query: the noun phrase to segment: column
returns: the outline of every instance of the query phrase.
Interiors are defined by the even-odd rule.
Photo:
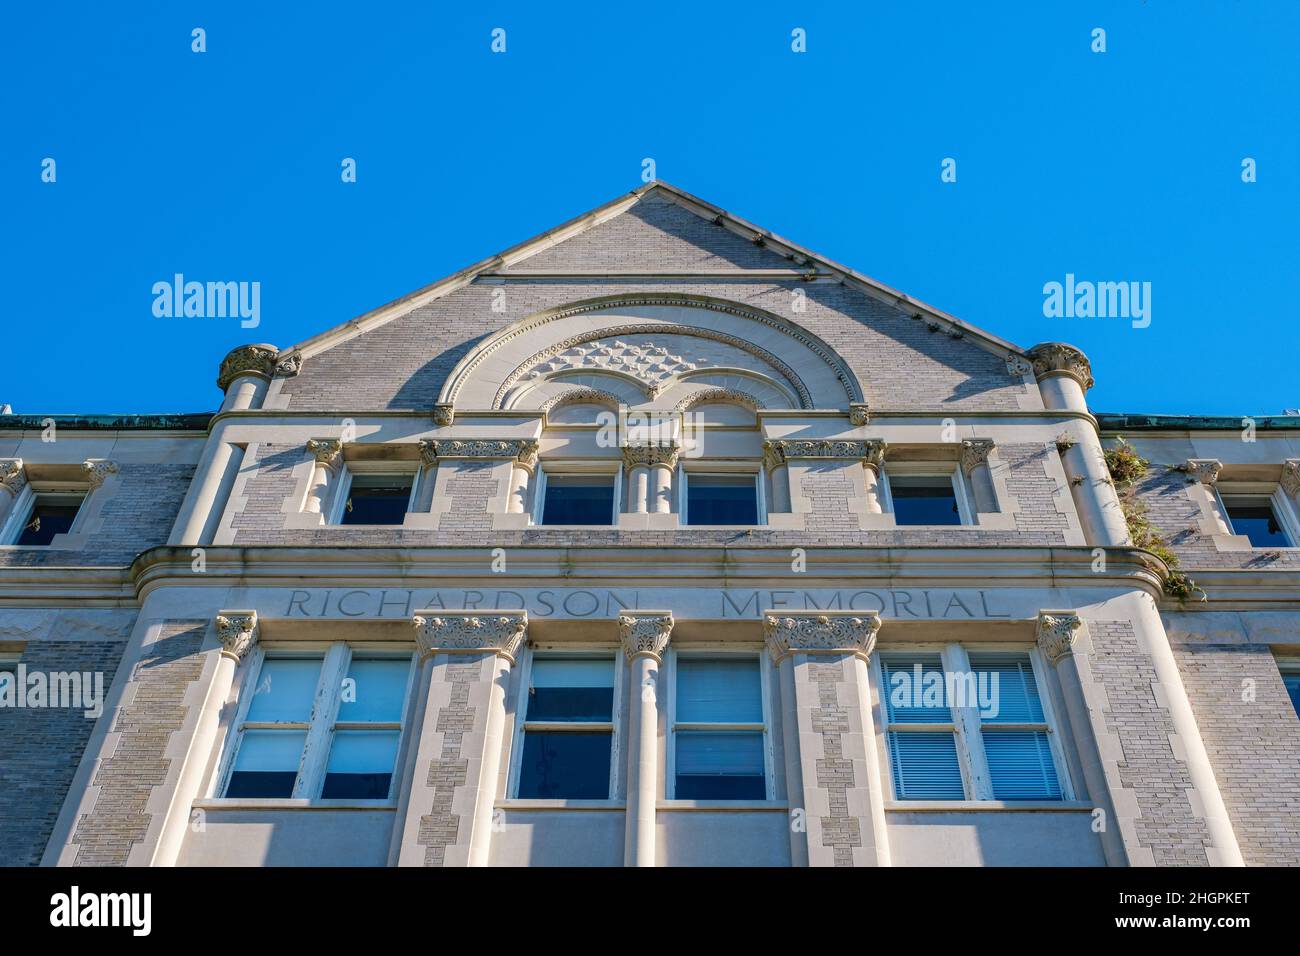
[[[486,866],[489,860],[494,807],[499,789],[506,719],[506,692],[512,666],[526,639],[527,612],[425,609],[415,612],[412,622],[422,660],[420,682],[422,696],[413,725],[420,730],[405,768],[392,855],[401,866]]]
[[[625,865],[643,867],[656,866],[656,806],[659,794],[659,746],[658,675],[674,622],[670,611],[637,611],[619,615],[620,636],[628,663],[631,693],[628,739],[629,743],[625,848]]]
[[[216,384],[225,394],[221,412],[260,408],[269,383],[277,369],[278,348],[272,345],[261,344],[240,346],[234,349],[222,360]],[[301,366],[300,356],[292,367],[295,373]]]
[[[672,511],[673,475],[678,462],[679,447],[675,445],[652,445],[647,447],[651,474],[651,491],[647,509],[652,513],[668,513]]]
[[[972,493],[974,508],[977,513],[992,513],[998,510],[988,457],[994,446],[994,441],[987,439],[963,440],[960,464],[963,473],[966,477]]]
[[[421,456],[421,464],[418,476],[418,486],[415,500],[413,506],[413,511],[417,513],[429,513],[432,504],[436,480],[438,458],[435,441],[427,439],[421,439],[419,443]]]
[[[628,470],[627,501],[627,512],[639,514],[647,513],[650,499],[650,485],[649,446],[641,445],[625,445],[622,449],[625,466]]]
[[[1208,523],[1201,526],[1202,533],[1229,535],[1233,534],[1231,523],[1215,490],[1222,466],[1218,459],[1188,459],[1186,466],[1189,477],[1204,486],[1204,495],[1199,502]]]
[[[879,440],[863,441],[864,490],[865,508],[867,514],[883,514],[883,509],[879,482],[887,446],[886,442]]]
[[[789,786],[792,801],[802,788],[803,809],[807,834],[792,833],[792,862],[805,854],[809,866],[866,866],[889,865],[883,784],[878,763],[867,666],[882,622],[876,612],[833,612],[810,614],[765,614],[764,637],[773,660],[792,671],[794,706],[799,741],[797,786]]]
[[[1093,724],[1093,718],[1083,689],[1081,676],[1074,655],[1076,636],[1082,625],[1080,618],[1071,611],[1045,611],[1039,611],[1036,627],[1036,643],[1045,660],[1056,671],[1074,745],[1083,773],[1087,794],[1077,794],[1078,798],[1090,800],[1095,808],[1103,810],[1105,827],[1099,834],[1105,858],[1108,866],[1126,866],[1130,863],[1105,774],[1101,749]]]
[[[1298,515],[1300,515],[1300,458],[1288,459],[1283,462],[1282,472],[1280,484],[1285,494],[1289,496]]]
[[[27,485],[27,480],[22,458],[0,458],[0,529],[8,519],[17,500]]]
[[[1070,430],[1075,443],[1062,451],[1062,462],[1087,545],[1122,546],[1131,544],[1127,524],[1106,465],[1100,439],[1093,422],[1081,420]],[[1028,351],[1045,408],[1088,414],[1085,393],[1094,384],[1089,361],[1082,351],[1065,343],[1041,343]]]
[[[321,522],[325,522],[329,504],[328,499],[332,478],[341,455],[342,443],[336,439],[310,439],[305,446],[315,460],[304,511],[322,515]]]

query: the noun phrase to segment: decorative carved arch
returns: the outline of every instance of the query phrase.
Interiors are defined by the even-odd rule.
[[[701,404],[714,403],[727,403],[739,405],[756,412],[760,409],[760,404],[756,398],[746,392],[736,389],[712,388],[699,391],[688,396],[677,403],[674,410],[678,412],[685,412]]]
[[[577,403],[586,403],[603,404],[615,410],[619,408],[622,403],[618,397],[606,391],[587,387],[576,387],[548,400],[539,407],[542,412],[550,412],[562,406]]]

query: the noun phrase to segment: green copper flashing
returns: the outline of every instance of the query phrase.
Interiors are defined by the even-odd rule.
[[[114,431],[135,430],[206,431],[214,412],[150,415],[0,415],[0,430],[43,430],[51,420],[58,428],[71,430]]]

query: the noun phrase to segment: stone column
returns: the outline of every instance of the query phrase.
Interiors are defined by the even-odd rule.
[[[241,346],[229,352],[220,365],[217,385],[225,394],[221,412],[259,408],[269,383],[277,369],[278,348],[272,345],[261,344]],[[301,365],[300,357],[294,371]]]
[[[1130,863],[1105,774],[1101,749],[1093,724],[1094,718],[1083,690],[1081,675],[1074,654],[1076,634],[1082,626],[1080,618],[1071,611],[1044,611],[1039,612],[1036,627],[1036,643],[1046,662],[1056,671],[1074,746],[1083,774],[1087,794],[1075,794],[1079,799],[1087,799],[1104,814],[1104,828],[1099,834],[1105,858],[1108,866],[1126,866]],[[1095,715],[1096,720],[1105,720],[1101,715]]]
[[[640,445],[625,445],[622,449],[625,466],[628,470],[627,501],[626,509],[628,513],[644,514],[649,510],[650,492],[650,477],[649,454],[650,446]]]
[[[651,473],[651,491],[647,509],[652,513],[668,513],[672,511],[672,499],[674,488],[673,476],[678,462],[679,447],[675,445],[650,445],[648,455]]]
[[[1106,465],[1100,439],[1093,422],[1080,419],[1070,433],[1075,442],[1061,451],[1062,462],[1087,544],[1091,546],[1125,546],[1131,544],[1128,528]],[[1064,343],[1041,343],[1028,351],[1045,409],[1088,414],[1085,392],[1094,385],[1089,361],[1081,350]]]
[[[310,439],[306,445],[307,451],[312,454],[315,462],[304,511],[321,515],[321,522],[325,522],[329,504],[329,489],[341,455],[342,443],[336,439]]]
[[[528,619],[525,611],[497,611],[486,614],[469,610],[426,609],[415,612],[412,621],[422,660],[420,682],[422,697],[412,726],[419,729],[403,773],[403,787],[394,834],[394,857],[401,866],[488,865],[494,806],[499,789],[506,719],[506,691],[511,668],[525,640]]]
[[[1297,512],[1300,516],[1300,458],[1286,459],[1283,464],[1280,484],[1285,494],[1289,496]]]
[[[864,467],[864,478],[865,488],[864,495],[866,514],[883,514],[883,508],[879,484],[887,446],[885,441],[872,440],[864,442],[862,462]]]
[[[791,659],[798,735],[799,783],[804,803],[805,818],[807,834],[792,833],[792,860],[802,857],[804,840],[809,866],[864,866],[889,865],[883,783],[877,758],[867,666],[881,622],[877,612],[839,612],[808,614],[765,614],[764,631],[769,652],[780,667]]]
[[[669,611],[637,611],[619,615],[620,638],[628,661],[631,693],[628,738],[629,743],[625,848],[625,866],[652,867],[656,865],[656,805],[661,789],[659,781],[659,730],[658,677],[663,655],[668,645],[674,620]]]
[[[1222,466],[1218,459],[1188,459],[1186,466],[1189,477],[1205,487],[1205,496],[1200,503],[1209,526],[1201,526],[1201,533],[1230,535],[1234,533],[1229,519],[1215,490]]]
[[[416,496],[413,506],[413,511],[417,513],[426,513],[430,511],[433,499],[437,468],[437,456],[435,443],[428,439],[421,439],[419,443],[421,455],[421,464],[418,479],[418,487]]]
[[[521,443],[521,447],[512,464],[512,469],[508,492],[507,513],[523,514],[528,510],[530,484],[537,464],[539,448],[539,442],[530,440]]]
[[[972,494],[974,508],[977,513],[990,513],[998,510],[988,457],[994,446],[994,441],[987,439],[963,440],[960,465]]]
[[[0,458],[0,528],[7,521],[18,498],[28,484],[22,458]]]

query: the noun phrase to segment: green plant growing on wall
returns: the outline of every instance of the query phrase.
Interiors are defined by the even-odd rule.
[[[1207,594],[1181,570],[1179,559],[1167,542],[1150,522],[1147,505],[1137,497],[1136,485],[1149,474],[1150,462],[1139,455],[1132,445],[1121,437],[1103,455],[1134,545],[1154,554],[1164,562],[1169,571],[1163,583],[1165,593],[1182,601],[1199,592],[1201,602],[1206,600]]]

